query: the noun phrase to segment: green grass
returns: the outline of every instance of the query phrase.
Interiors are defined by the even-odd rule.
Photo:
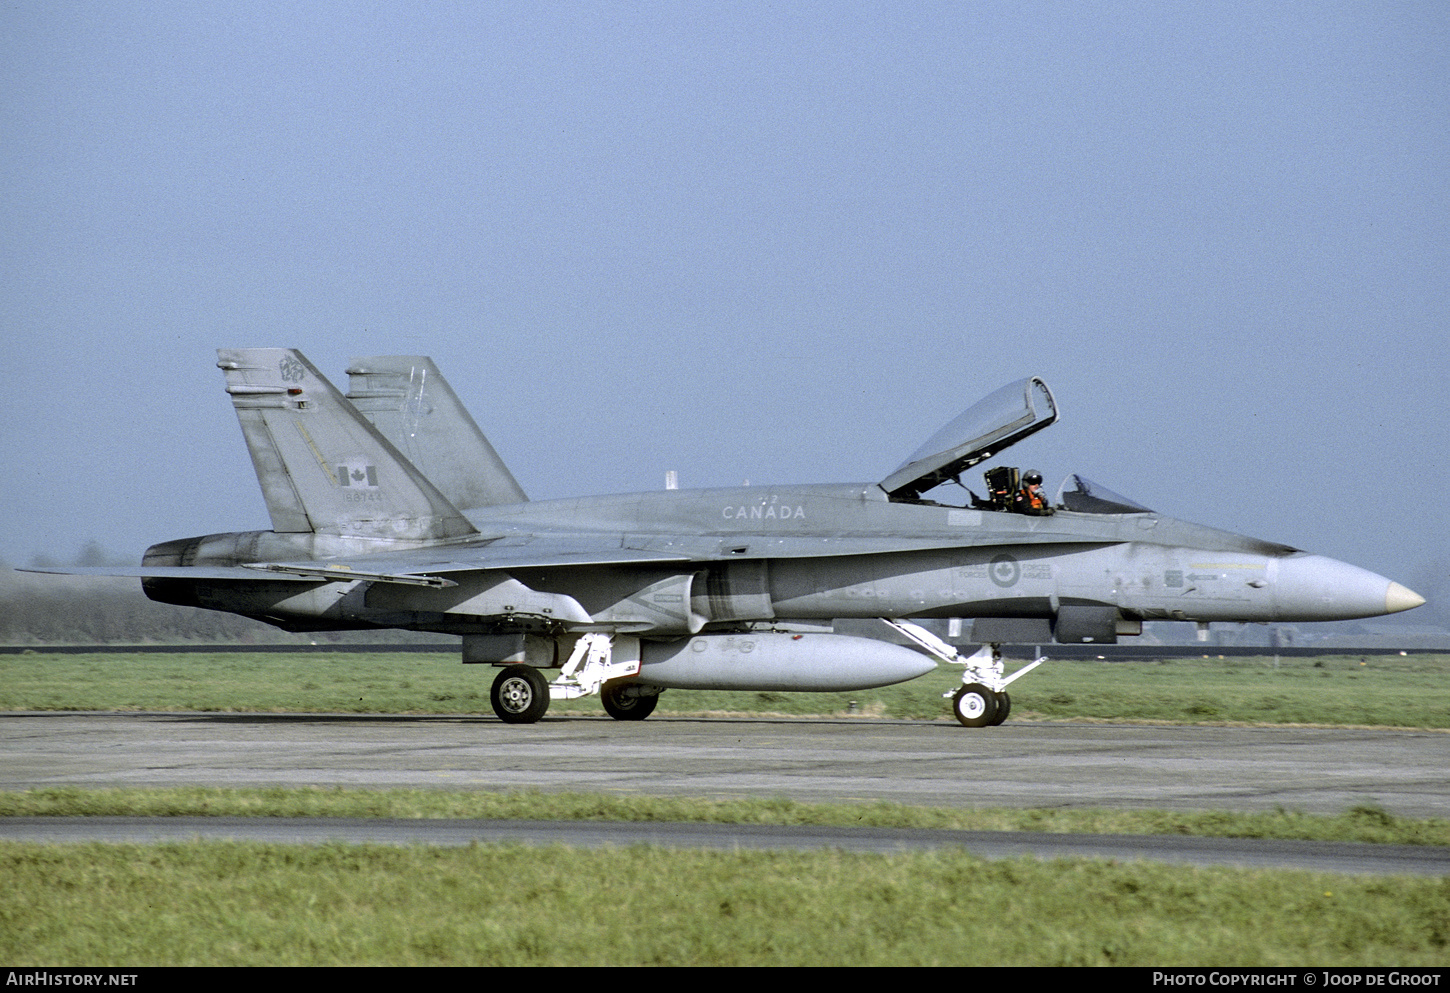
[[[1283,810],[1264,813],[1196,812],[1089,809],[944,808],[917,807],[882,801],[867,803],[803,803],[784,798],[729,800],[525,791],[455,791],[412,789],[182,787],[158,789],[87,789],[61,787],[0,793],[0,816],[218,816],[649,821],[1072,833],[1155,834],[1433,845],[1450,845],[1450,820],[1402,818],[1366,804],[1339,815],[1317,815]]]
[[[1450,880],[1356,877],[1081,860],[983,860],[958,851],[885,856],[840,853],[674,851],[644,846],[589,851],[491,844],[466,848],[199,843],[157,846],[0,844],[0,958],[37,965],[602,965],[999,965],[1432,966],[1450,963]],[[573,818],[1176,834],[1450,844],[1450,823],[1401,819],[1369,806],[1338,815],[911,808],[893,804],[802,804],[783,799],[723,801],[568,794],[326,789],[62,790],[0,793],[0,815],[184,815]],[[10,656],[0,659],[0,709],[487,713],[492,668],[460,666],[455,655],[333,654]],[[1066,719],[1450,727],[1450,656],[1313,659],[1193,659],[1155,663],[1051,662],[1012,686],[1013,720]],[[851,694],[665,693],[658,713],[843,714],[950,721],[941,694],[957,684],[957,670],[943,668],[911,684]],[[601,713],[596,698],[555,705],[554,713]]]
[[[1023,687],[1023,703],[1041,717],[1204,722],[1280,723],[1450,728],[1450,656],[1359,656],[1349,655],[1275,660],[1269,657],[1172,659],[1155,662],[1048,662],[1038,672],[1051,669],[1040,686]],[[1024,684],[1039,673],[1023,677]]]
[[[1186,868],[1093,861],[982,860],[959,851],[883,856],[841,853],[671,851],[645,846],[584,851],[504,845],[443,848],[324,845],[300,846],[200,842],[181,845],[0,846],[0,876],[6,880],[6,899],[0,902],[0,959],[35,965],[795,965],[1440,966],[1450,960],[1450,880],[1356,878],[1298,872]]]
[[[0,710],[149,710],[394,713],[491,713],[487,694],[496,670],[487,666],[462,666],[453,654],[389,653],[268,653],[59,655],[39,653],[0,657]],[[1346,656],[1311,659],[1221,658],[1170,659],[1158,662],[1050,661],[1011,686],[1012,720],[1087,719],[1213,723],[1285,723],[1450,729],[1450,656]],[[847,693],[807,694],[670,690],[662,696],[658,714],[854,715],[950,721],[944,694],[960,683],[960,669],[943,666],[919,680],[891,687]],[[597,697],[552,704],[551,714],[602,713]]]

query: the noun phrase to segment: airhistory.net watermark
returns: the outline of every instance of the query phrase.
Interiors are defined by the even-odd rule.
[[[83,987],[136,986],[140,973],[126,973],[102,970],[97,971],[49,970],[7,970],[5,986],[78,986]]]

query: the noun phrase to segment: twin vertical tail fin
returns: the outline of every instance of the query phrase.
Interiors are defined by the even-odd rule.
[[[291,349],[219,349],[218,357],[276,532],[312,532],[382,540],[427,541],[464,537],[477,532],[455,505],[299,352]]]
[[[525,493],[430,358],[419,356],[375,356],[352,359],[347,370],[351,380],[346,398],[434,484],[455,507],[467,509],[526,502]]]

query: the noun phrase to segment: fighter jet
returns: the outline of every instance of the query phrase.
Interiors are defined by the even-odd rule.
[[[139,568],[58,571],[137,575],[153,600],[242,614],[291,631],[397,628],[462,636],[462,662],[497,666],[490,699],[499,719],[520,725],[540,721],[552,700],[599,694],[605,711],[618,720],[644,720],[668,688],[843,692],[905,682],[948,662],[964,667],[951,711],[968,728],[1000,724],[1011,708],[1007,686],[1043,660],[1006,674],[996,642],[1110,643],[1141,631],[1143,621],[1323,621],[1384,615],[1417,607],[1424,598],[1380,575],[1287,546],[1172,519],[1073,475],[1050,501],[1040,493],[1040,475],[1001,465],[987,472],[981,498],[961,482],[962,473],[1058,420],[1058,404],[1042,379],[1029,377],[998,390],[945,426],[880,482],[683,490],[531,502],[430,359],[413,355],[353,359],[344,396],[296,349],[225,349],[217,354],[271,516],[272,530],[213,534],[152,545]],[[946,618],[971,619],[976,653],[966,657],[918,622]],[[951,504],[926,497],[938,489],[962,494]]]

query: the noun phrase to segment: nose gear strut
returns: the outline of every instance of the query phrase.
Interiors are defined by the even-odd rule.
[[[942,695],[952,700],[952,710],[959,722],[968,728],[1000,725],[1010,713],[1011,702],[1005,687],[1047,660],[1043,655],[1009,675],[1005,675],[999,643],[984,644],[974,655],[964,657],[952,646],[918,625],[899,619],[886,619],[886,623],[930,655],[945,663],[963,665],[962,687]]]

